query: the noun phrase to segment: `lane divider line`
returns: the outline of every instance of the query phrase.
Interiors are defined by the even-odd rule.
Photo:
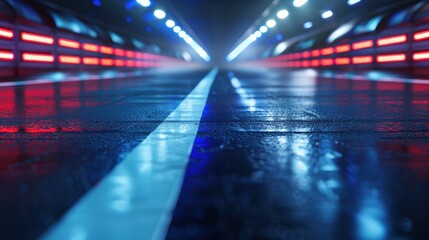
[[[91,190],[87,193],[64,215],[61,220],[44,234],[40,239],[47,240],[70,240],[101,239],[105,240],[116,239],[147,239],[153,240],[164,239],[167,232],[175,205],[176,205],[193,145],[196,136],[203,111],[212,85],[218,73],[218,69],[213,69],[208,74],[161,124],[121,162]]]

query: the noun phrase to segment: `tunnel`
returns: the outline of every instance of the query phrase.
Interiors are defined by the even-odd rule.
[[[67,0],[0,0],[0,240],[25,240],[308,240],[324,239],[355,240],[396,240],[429,239],[429,1],[425,0]]]

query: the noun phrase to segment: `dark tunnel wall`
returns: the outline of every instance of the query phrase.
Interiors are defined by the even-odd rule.
[[[34,6],[31,2],[17,1],[8,1],[0,0],[0,77],[7,77],[29,75],[39,72],[57,70],[83,70],[88,69],[92,70],[112,68],[125,69],[143,69],[159,67],[176,66],[183,64],[190,64],[183,59],[173,55],[157,53],[164,50],[167,52],[171,49],[151,49],[145,45],[143,41],[134,36],[129,36],[85,22],[69,14],[64,13],[59,10],[46,8],[38,4]]]
[[[429,76],[429,4],[425,1],[403,8],[395,9],[371,15],[362,19],[354,19],[330,31],[326,31],[314,36],[301,39],[293,43],[280,55],[246,63],[252,66],[263,66],[293,69],[313,68],[318,69],[326,69],[346,71],[377,70],[396,72],[418,76]]]

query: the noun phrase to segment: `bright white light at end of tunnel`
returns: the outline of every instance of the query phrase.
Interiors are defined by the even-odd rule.
[[[181,31],[181,27],[177,26],[176,25],[173,29],[173,30],[175,33],[179,33]]]
[[[280,19],[284,19],[289,16],[289,12],[285,9],[281,10],[277,12],[277,17]]]
[[[266,33],[268,30],[269,29],[265,26],[261,26],[259,30],[261,31],[259,32]]]
[[[358,3],[362,0],[348,0],[348,5],[353,5]]]
[[[173,28],[175,26],[175,22],[172,20],[167,20],[166,22],[166,26],[169,28]]]
[[[271,19],[267,21],[266,24],[267,27],[272,28],[276,26],[277,24],[277,22],[275,20]]]
[[[304,24],[304,28],[307,29],[312,28],[313,27],[313,23],[311,22],[307,22]]]
[[[294,0],[293,5],[298,8],[303,6],[304,5],[309,1],[307,0]]]
[[[322,18],[326,19],[332,17],[333,16],[333,12],[329,10],[324,12],[323,12],[321,16],[322,16]]]
[[[159,19],[164,19],[166,17],[166,13],[162,10],[158,9],[154,11],[154,16]]]
[[[150,0],[137,0],[137,1],[141,6],[145,7],[149,7],[151,4]]]

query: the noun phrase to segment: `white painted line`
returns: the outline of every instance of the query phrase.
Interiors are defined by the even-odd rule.
[[[183,101],[156,129],[104,178],[75,205],[65,215],[57,224],[40,238],[46,240],[76,240],[93,239],[108,240],[112,239],[143,240],[153,240],[164,239],[171,219],[171,215],[177,201],[192,148],[209,92],[218,70],[214,68],[193,90]]]

